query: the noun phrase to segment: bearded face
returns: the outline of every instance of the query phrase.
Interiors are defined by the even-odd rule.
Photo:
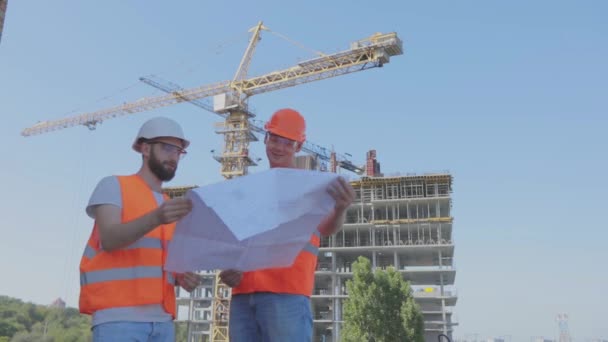
[[[155,151],[155,147],[150,150],[150,156],[148,160],[148,166],[151,171],[156,177],[162,181],[169,181],[174,178],[177,168],[177,161],[170,159],[164,161],[160,160],[160,159]]]

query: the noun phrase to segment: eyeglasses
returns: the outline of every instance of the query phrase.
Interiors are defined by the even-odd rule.
[[[291,147],[296,147],[298,142],[278,135],[268,132],[266,134],[265,140],[266,142],[270,141],[273,143]]]
[[[160,141],[147,141],[146,143],[153,145],[154,144],[158,144],[160,145],[163,152],[170,154],[178,154],[181,160],[187,153],[187,151],[182,148],[178,146]]]

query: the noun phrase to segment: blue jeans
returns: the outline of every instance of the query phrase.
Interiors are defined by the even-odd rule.
[[[96,342],[157,342],[175,342],[175,330],[173,321],[168,322],[110,322],[97,325],[93,327],[93,341]]]
[[[241,294],[232,296],[230,307],[229,334],[231,342],[310,342],[312,338],[312,316],[309,297],[300,295],[265,293],[255,293],[253,294]]]

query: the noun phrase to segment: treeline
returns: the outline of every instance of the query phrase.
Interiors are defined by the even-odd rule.
[[[90,316],[80,314],[76,308],[59,308],[22,302],[22,300],[0,295],[0,342],[92,342],[92,335],[90,329]],[[187,342],[187,327],[185,323],[176,323],[176,342]]]
[[[90,320],[89,316],[80,314],[78,310],[73,308],[67,308],[51,307],[24,302],[18,299],[5,296],[0,296],[0,342],[86,342],[91,341]]]

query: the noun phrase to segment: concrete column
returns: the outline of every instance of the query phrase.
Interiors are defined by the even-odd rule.
[[[447,335],[447,329],[446,314],[446,310],[444,294],[444,282],[443,275],[444,274],[440,273],[440,293],[442,298],[441,299],[442,313],[443,329],[443,333]]]
[[[331,270],[334,274],[335,277],[335,273],[337,270],[337,259],[336,252],[332,252],[332,259]]]
[[[374,246],[376,245],[375,236],[376,235],[375,232],[375,227],[372,227],[370,230],[371,238],[370,236],[371,245]]]
[[[395,268],[395,270],[399,271],[398,259],[398,255],[397,251],[394,251],[393,253],[394,257],[394,261],[393,264]]]
[[[436,202],[436,211],[437,217],[441,217],[441,213],[440,208],[441,210],[440,202],[438,199]]]
[[[377,252],[375,251],[373,251],[372,254],[372,269],[374,270],[376,269],[377,261],[377,255],[376,257]]]

